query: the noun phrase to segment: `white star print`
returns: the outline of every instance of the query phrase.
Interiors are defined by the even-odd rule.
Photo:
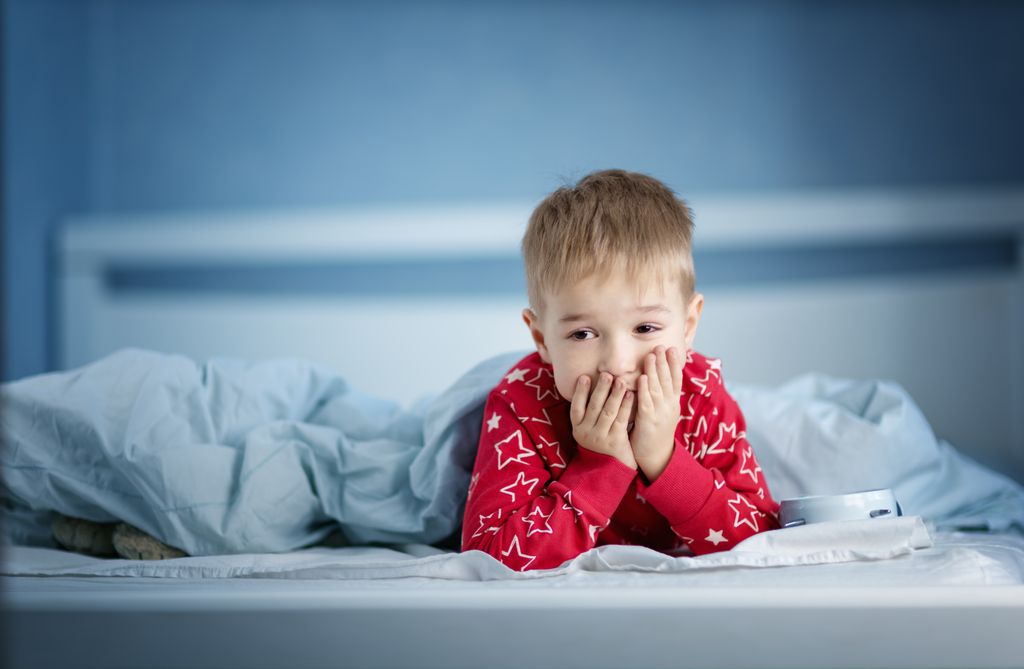
[[[497,515],[498,520],[501,516],[500,508],[498,511],[487,515],[480,514],[480,526],[476,532],[472,536],[472,538],[477,537],[486,532],[498,533],[499,528],[495,527],[487,527],[488,523],[487,520],[493,518]]]
[[[729,540],[725,538],[722,530],[711,530],[709,527],[709,534],[705,540],[711,543],[716,546],[721,543],[729,542],[727,541]]]
[[[734,527],[738,527],[744,523],[756,532],[760,530],[757,521],[757,511],[756,507],[740,495],[727,503],[734,512],[736,516]],[[746,513],[746,517],[741,517],[741,505],[743,507],[742,511]]]
[[[699,438],[701,435],[701,433],[707,434],[708,430],[708,423],[706,417],[702,415],[698,420],[693,432],[688,434],[694,438]]]
[[[528,464],[522,459],[535,455],[533,451],[522,444],[522,432],[518,430],[505,439],[496,443],[494,447],[498,455],[498,461],[497,468],[500,470],[509,464],[513,462],[523,465]],[[511,454],[506,453],[505,451],[511,451]]]
[[[514,402],[510,402],[510,407],[516,416],[517,420],[521,423],[525,424],[531,418],[527,416],[522,416],[518,415],[518,411],[516,410]]]
[[[521,381],[525,382],[525,376],[528,370],[516,368],[504,377],[507,383],[511,383],[515,381]]]
[[[523,516],[523,521],[529,524],[530,528],[527,532],[527,537],[537,533],[542,533],[553,534],[553,530],[549,523],[549,519],[554,513],[544,514],[540,507],[536,507],[530,514]],[[537,527],[540,522],[543,522],[543,527]],[[540,516],[536,520],[534,516]]]
[[[683,433],[682,437],[683,441],[683,444],[691,455],[696,455],[694,447],[693,439],[693,435],[689,433]]]
[[[480,472],[477,472],[472,475],[469,487],[466,495],[471,495],[475,489],[480,477]]]
[[[738,438],[745,438],[745,432],[740,430],[737,434],[737,423],[733,422],[730,426],[724,423],[719,423],[719,431],[717,440],[711,446],[706,443],[702,446],[700,455],[696,457],[702,460],[706,455],[713,454],[720,454],[732,451]],[[731,434],[730,446],[727,450],[719,447],[727,433]]]
[[[599,532],[604,528],[600,525],[589,525],[588,528],[591,541],[596,542],[596,537],[598,532]]]
[[[491,418],[487,422],[488,432],[492,431],[498,428],[501,416],[494,412],[493,411]]]
[[[647,505],[647,500],[638,492],[636,492],[635,495],[636,500],[643,504]]]
[[[546,409],[542,408],[541,411],[544,417],[544,419],[536,417],[531,417],[531,420],[537,422],[548,425],[552,425],[549,414]]]
[[[692,405],[695,396],[693,394],[689,394],[687,401],[687,415],[680,415],[680,420],[686,419],[687,420],[692,419],[694,415],[694,409]]]
[[[517,498],[516,490],[519,488],[526,488],[526,495],[531,494],[533,489],[539,481],[539,478],[530,479],[526,479],[524,472],[519,472],[515,481],[499,490],[502,492],[511,496],[513,503]]]
[[[707,421],[705,416],[700,416],[693,432],[685,433],[683,435],[683,439],[684,443],[691,454],[697,457],[695,446],[695,442],[699,439],[702,432],[707,433],[708,426]]]
[[[538,449],[542,451],[542,455],[546,453],[549,454],[546,459],[550,468],[566,468],[566,462],[561,454],[558,441],[549,441],[545,435],[538,435],[543,443],[538,445]],[[554,458],[557,458],[557,462],[554,461],[550,454],[553,453]]]
[[[749,447],[741,451],[742,458],[742,464],[740,469],[740,473],[749,475],[755,484],[759,479],[758,472],[763,471],[757,464],[755,458],[754,460],[752,449]],[[753,469],[749,468],[748,463],[753,464]]]
[[[701,390],[701,394],[705,396],[710,396],[711,394],[707,387],[713,374],[720,379],[718,372],[721,367],[721,362],[719,359],[707,358],[708,367],[702,380],[700,379],[691,378],[691,382]]]
[[[583,512],[574,505],[572,499],[572,491],[565,492],[565,504],[563,504],[562,509],[566,510],[570,510],[574,512],[578,516],[582,516]]]
[[[514,536],[507,550],[500,552],[502,556],[507,558],[511,556],[514,548],[516,557],[523,559],[529,558],[523,566],[518,567],[518,571],[524,571],[537,557],[523,553],[520,547],[518,536]]]
[[[553,379],[553,374],[549,369],[543,368],[539,368],[535,376],[530,381],[525,383],[526,386],[536,389],[537,393],[537,400],[542,401],[549,395],[557,400],[558,396],[553,388],[554,384],[550,384],[551,387],[543,387],[541,384],[541,377],[545,375]]]

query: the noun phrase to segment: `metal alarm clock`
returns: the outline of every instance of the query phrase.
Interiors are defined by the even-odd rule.
[[[832,495],[810,496],[787,499],[780,501],[779,518],[781,527],[785,528],[814,523],[839,520],[856,520],[876,518],[888,518],[902,516],[902,511],[894,493],[891,489],[875,489],[844,494]]]

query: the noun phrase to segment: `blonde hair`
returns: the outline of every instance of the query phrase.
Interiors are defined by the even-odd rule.
[[[620,170],[606,170],[592,173],[582,178],[575,186],[558,188],[543,200],[532,213],[522,241],[522,248],[530,306],[538,311],[542,308],[544,293],[558,286],[582,280],[597,272],[606,272],[615,267],[624,267],[631,276],[649,272],[662,279],[677,275],[685,299],[689,299],[694,289],[695,277],[691,248],[693,217],[689,206],[663,183],[648,175]]]

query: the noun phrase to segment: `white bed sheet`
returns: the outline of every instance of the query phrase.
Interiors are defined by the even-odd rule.
[[[880,561],[865,561],[766,568],[724,567],[668,573],[636,571],[576,571],[543,578],[478,581],[413,576],[389,578],[345,578],[313,576],[303,571],[229,578],[89,576],[83,575],[2,577],[4,595],[8,603],[18,606],[69,604],[78,598],[88,605],[103,599],[129,597],[152,602],[154,597],[227,596],[256,592],[270,596],[320,597],[351,590],[418,590],[475,591],[562,588],[664,588],[669,587],[704,588],[894,588],[948,586],[1024,586],[1024,539],[1016,535],[980,535],[955,533],[938,535],[934,547],[916,550],[911,554]]]
[[[67,582],[70,591],[79,583],[106,583],[111,588],[145,588],[145,582],[205,583],[205,587],[237,589],[232,580],[288,581],[299,593],[306,582],[321,590],[360,587],[403,588],[412,583],[429,583],[439,587],[470,587],[481,582],[495,588],[620,586],[769,587],[811,586],[823,587],[975,585],[1024,585],[1024,536],[1014,533],[929,532],[919,517],[880,520],[826,523],[763,533],[729,551],[697,557],[670,557],[642,547],[606,546],[590,551],[556,569],[514,572],[482,552],[454,553],[423,545],[336,548],[318,547],[288,553],[198,557],[159,561],[102,559],[45,548],[7,547],[0,570],[7,577],[8,592],[17,598],[32,592],[35,584]],[[158,584],[154,591],[167,591]],[[268,591],[281,586],[266,585]]]

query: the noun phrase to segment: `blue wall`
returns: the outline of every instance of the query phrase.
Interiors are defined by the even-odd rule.
[[[535,200],[563,180],[599,167],[618,166],[654,173],[682,192],[858,186],[1019,183],[1024,181],[1024,4],[996,2],[593,3],[366,2],[262,0],[4,0],[4,379],[39,372],[51,367],[47,238],[63,215],[80,212],[319,205],[394,201]]]
[[[3,211],[3,374],[5,380],[49,369],[51,343],[49,287],[46,274],[49,266],[49,236],[59,218],[68,212],[86,209],[89,202],[87,175],[88,109],[88,64],[83,56],[88,53],[88,7],[83,3],[42,1],[4,3],[2,42],[4,51],[2,207]]]

